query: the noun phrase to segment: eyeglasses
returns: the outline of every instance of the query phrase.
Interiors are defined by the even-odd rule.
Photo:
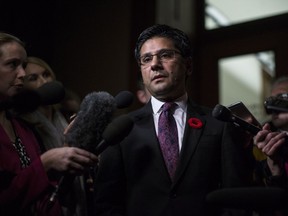
[[[182,54],[178,51],[174,50],[160,50],[160,51],[154,54],[146,54],[142,56],[140,56],[139,64],[144,67],[146,67],[151,66],[153,58],[153,56],[157,56],[157,59],[161,61],[159,62],[169,62],[175,59],[176,54]]]

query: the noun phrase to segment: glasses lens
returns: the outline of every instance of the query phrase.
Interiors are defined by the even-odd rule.
[[[171,50],[166,50],[162,51],[158,54],[161,61],[163,62],[167,62],[174,59],[175,55],[175,51]]]
[[[178,53],[177,51],[173,50],[162,50],[155,54],[147,54],[140,57],[140,64],[145,67],[148,66],[150,66],[152,62],[154,56],[156,56],[158,60],[160,60],[162,62],[168,62],[172,60],[174,60],[176,53]]]
[[[140,57],[140,61],[141,65],[145,65],[143,66],[148,65],[152,62],[153,56],[154,55],[148,54],[147,55],[143,55],[145,56]]]

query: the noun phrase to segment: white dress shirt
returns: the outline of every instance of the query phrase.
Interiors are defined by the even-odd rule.
[[[174,101],[178,106],[175,109],[173,116],[176,122],[177,126],[179,146],[179,153],[180,151],[182,146],[184,131],[186,122],[187,110],[187,98],[188,100],[187,94],[185,94],[182,96]],[[153,112],[154,124],[157,136],[158,136],[158,123],[159,117],[162,111],[161,108],[162,106],[165,102],[160,101],[155,98],[156,97],[151,96],[151,101]]]

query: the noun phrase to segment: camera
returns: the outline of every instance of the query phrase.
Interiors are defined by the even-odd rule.
[[[285,94],[279,94],[276,96],[272,96],[267,98],[264,102],[264,106],[267,114],[277,113],[284,112],[288,112],[288,93],[283,93]]]

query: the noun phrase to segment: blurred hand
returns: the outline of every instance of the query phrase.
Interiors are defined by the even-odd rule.
[[[260,132],[259,131],[255,137],[254,135],[254,144],[264,153],[271,158],[277,158],[278,156],[277,152],[281,146],[285,143],[286,132],[272,132],[271,133],[269,124],[265,124]]]
[[[86,167],[89,167],[97,164],[98,160],[97,156],[85,150],[79,148],[73,147],[62,147],[60,148],[55,148],[48,151],[41,155],[41,160],[46,171],[47,172],[54,170],[63,173],[67,173],[77,175],[81,175],[84,171]]]
[[[279,153],[279,151],[281,147],[285,142],[285,137],[287,136],[286,132],[272,132],[271,133],[269,124],[266,123],[263,127],[261,131],[257,133],[253,140],[255,146],[256,145],[266,156],[267,154],[267,163],[272,173],[272,175],[279,175],[281,172],[283,159]]]

